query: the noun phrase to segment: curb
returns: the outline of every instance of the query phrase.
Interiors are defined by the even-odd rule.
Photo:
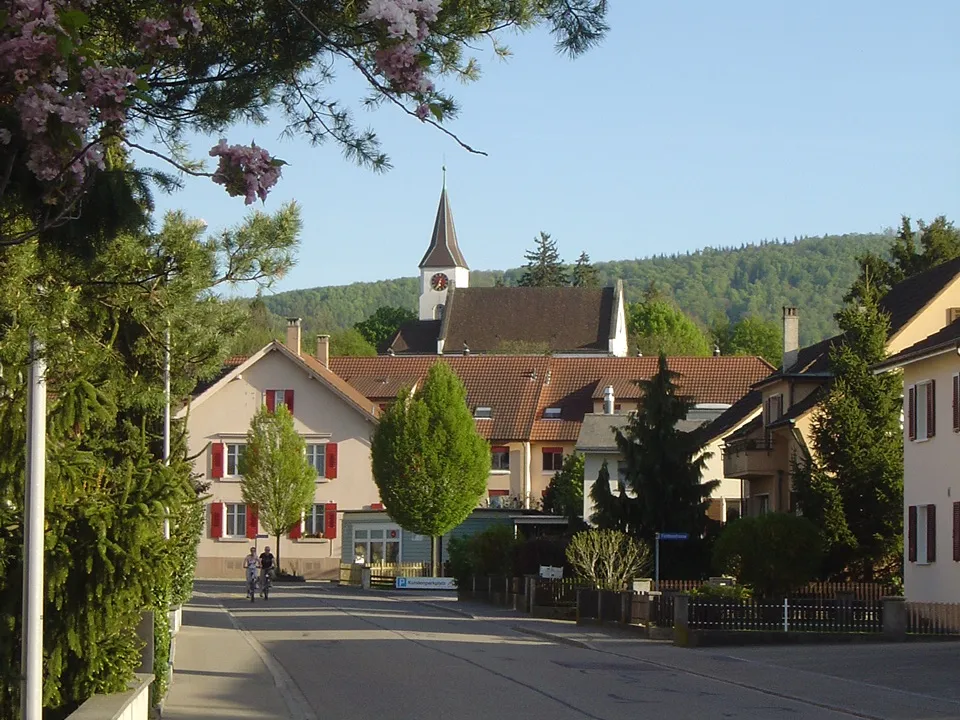
[[[440,604],[427,601],[421,601],[413,600],[414,603],[440,611],[460,616],[465,618],[474,620],[479,619],[477,616],[467,611],[452,607],[448,607]]]
[[[567,637],[546,632],[523,627],[515,624],[511,629],[520,633],[557,643],[589,650],[597,650],[592,645],[586,642]]]

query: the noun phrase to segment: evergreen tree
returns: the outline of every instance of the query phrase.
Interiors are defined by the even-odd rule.
[[[571,281],[573,286],[580,287],[598,287],[600,282],[599,274],[596,268],[591,264],[589,256],[584,250],[579,257],[572,271],[572,276]]]
[[[477,432],[475,422],[468,408],[463,384],[446,363],[438,362],[431,367],[421,388],[416,392],[402,391],[381,417],[371,443],[372,470],[383,502],[392,519],[406,530],[432,538],[432,571],[437,572],[436,539],[456,527],[468,517],[486,491],[491,459],[489,445]]]
[[[572,521],[582,518],[583,506],[584,459],[582,454],[575,453],[565,457],[562,468],[556,472],[547,487],[543,497],[543,510],[552,514],[566,516]]]
[[[630,531],[629,520],[629,499],[625,492],[624,483],[618,483],[618,495],[613,495],[610,489],[610,478],[607,460],[605,460],[602,465],[597,478],[591,487],[590,496],[595,508],[590,518],[591,523],[602,529],[615,530],[626,532]]]
[[[313,508],[317,471],[307,459],[304,439],[295,429],[292,413],[281,403],[272,414],[265,406],[259,409],[252,419],[241,464],[241,490],[244,503],[257,506],[259,520],[267,532],[276,538],[276,566],[280,569],[281,549],[281,537],[302,520],[302,515]]]
[[[669,369],[665,355],[660,354],[658,373],[650,379],[638,382],[643,391],[640,410],[632,415],[625,429],[615,431],[616,441],[626,466],[625,483],[635,496],[630,498],[629,521],[632,531],[645,542],[652,543],[657,532],[688,532],[693,539],[703,536],[707,528],[707,510],[712,492],[720,481],[702,482],[703,468],[709,456],[702,454],[693,434],[679,429],[676,425],[685,418],[692,405],[691,401],[677,394],[674,378],[678,375]]]
[[[901,399],[901,380],[896,374],[874,374],[869,368],[885,358],[890,319],[879,309],[879,290],[866,279],[859,290],[860,299],[845,306],[836,316],[844,337],[831,351],[830,360],[834,378],[827,395],[814,417],[813,434],[816,459],[807,474],[800,473],[798,490],[813,518],[821,523],[821,533],[825,540],[835,542],[827,551],[845,558],[848,571],[861,580],[888,579],[897,575],[902,551],[903,443],[900,425]],[[843,523],[838,519],[837,503],[842,507]]]
[[[527,261],[524,272],[518,284],[523,287],[554,287],[567,285],[566,273],[555,242],[548,233],[541,231],[539,237],[535,240],[536,244],[535,249],[526,252],[524,256]]]

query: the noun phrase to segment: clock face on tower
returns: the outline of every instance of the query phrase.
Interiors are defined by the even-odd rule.
[[[443,273],[437,273],[432,276],[430,283],[432,288],[437,291],[441,291],[446,289],[448,285],[448,277]]]

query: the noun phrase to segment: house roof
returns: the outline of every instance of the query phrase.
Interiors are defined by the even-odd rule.
[[[713,420],[701,427],[697,433],[702,445],[725,435],[761,408],[762,404],[762,394],[760,390],[753,389],[738,400]]]
[[[330,368],[364,395],[381,400],[390,399],[389,390],[421,382],[433,362],[445,361],[463,381],[467,391],[467,401],[472,410],[479,406],[492,407],[493,419],[477,421],[478,429],[487,438],[500,441],[543,441],[576,442],[585,416],[593,412],[594,400],[600,382],[613,379],[626,385],[636,380],[651,378],[657,369],[658,359],[650,357],[636,358],[597,357],[589,358],[533,356],[466,356],[413,356],[335,357],[330,359]],[[715,357],[701,358],[678,357],[669,359],[669,367],[680,374],[676,380],[680,393],[699,403],[734,403],[749,390],[750,385],[771,370],[770,365],[757,357]],[[560,418],[544,418],[544,410],[554,407],[560,409]]]
[[[935,333],[879,363],[872,367],[876,372],[901,367],[906,364],[954,350],[960,346],[960,318]]]
[[[576,442],[576,450],[580,452],[589,452],[612,453],[618,450],[614,430],[622,431],[627,425],[629,421],[629,414],[621,413],[608,414],[591,413],[584,416],[580,432]],[[679,420],[676,426],[681,432],[695,432],[703,425],[702,421],[686,420]]]
[[[419,265],[420,269],[429,268],[435,268],[468,267],[458,244],[451,207],[445,184],[441,194],[434,226],[429,247]]]
[[[437,354],[437,340],[444,340],[444,353],[462,353],[466,347],[471,353],[524,352],[525,347],[531,354],[559,353],[607,353],[616,318],[617,287],[602,288],[556,287],[508,287],[452,288],[448,291],[443,321],[417,321],[405,324],[391,340],[388,347],[398,354]]]
[[[299,365],[369,420],[375,422],[378,415],[378,410],[375,404],[343,379],[310,355],[298,355],[277,340],[272,342],[250,357],[234,356],[225,361],[222,371],[216,379],[196,389],[189,404],[180,409],[176,417],[184,416],[190,407],[195,407],[212,397],[217,391],[234,378],[256,364],[260,359],[273,352],[279,352],[293,362]]]

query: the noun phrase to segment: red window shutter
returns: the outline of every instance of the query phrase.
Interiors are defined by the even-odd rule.
[[[325,446],[325,478],[330,479],[336,479],[338,471],[338,452],[337,443],[327,443]]]
[[[210,476],[215,479],[222,478],[224,474],[224,443],[213,443],[211,446],[211,472]]]
[[[509,453],[509,448],[506,446],[491,446],[491,452],[496,453]]]
[[[935,390],[935,380],[931,380],[927,386],[927,437],[930,438],[935,436],[936,429],[935,424],[936,417],[935,404],[936,393]]]
[[[376,502],[378,503],[372,503],[370,507],[371,510],[375,510],[380,511],[384,510],[384,504],[382,503]]]
[[[908,428],[908,434],[909,440],[915,440],[917,433],[916,410],[916,386],[911,386],[908,390],[907,424]]]
[[[303,520],[301,516],[301,519],[297,522],[290,528],[289,535],[290,539],[298,539],[302,537],[303,531]]]
[[[324,530],[323,537],[329,539],[335,539],[337,536],[337,503],[326,503],[324,509]]]
[[[908,562],[917,562],[917,539],[918,519],[917,506],[909,506],[908,511]]]
[[[960,375],[955,375],[953,378],[953,402],[952,406],[953,424],[953,430],[956,432],[960,432]]]
[[[509,490],[499,489],[492,489],[488,491],[488,497],[503,497],[509,495]]]
[[[960,502],[953,502],[953,560],[960,562]]]
[[[927,507],[927,562],[934,562],[936,559],[936,506],[930,503]]]
[[[223,537],[224,504],[220,502],[215,502],[210,505],[210,537],[215,539]]]
[[[266,390],[265,393],[265,402],[267,411],[271,413],[275,412],[276,400],[276,390]]]
[[[291,414],[293,414],[294,408],[294,390],[288,389],[284,391],[284,403]]]
[[[259,531],[258,507],[255,505],[246,505],[246,537],[249,539],[255,539]]]
[[[546,447],[542,449],[544,454],[557,453],[563,453],[563,447]]]

